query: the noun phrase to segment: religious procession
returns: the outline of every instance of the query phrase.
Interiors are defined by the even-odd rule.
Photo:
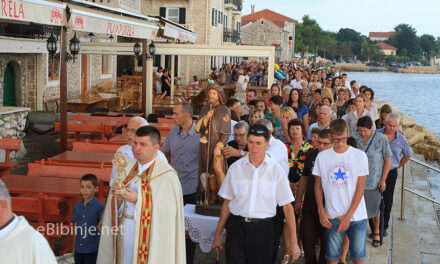
[[[16,37],[23,37],[21,27],[33,32],[32,26],[38,27],[47,39],[34,44],[7,37],[0,39],[0,45],[9,47],[8,57],[1,55],[0,61],[6,63],[2,116],[11,115],[20,116],[19,124],[11,117],[2,117],[8,125],[0,141],[5,159],[0,164],[0,263],[150,264],[219,263],[237,264],[340,263],[364,263],[367,258],[367,247],[379,248],[388,234],[398,169],[411,158],[411,149],[405,137],[398,131],[400,116],[386,104],[379,108],[374,101],[374,90],[355,80],[328,62],[292,58],[293,46],[288,48],[292,59],[281,59],[275,46],[226,45],[241,28],[241,1],[224,1],[224,12],[213,8],[202,23],[217,28],[225,35],[220,44],[195,43],[201,34],[183,26],[189,18],[187,7],[173,8],[157,5],[158,16],[138,13],[142,4],[133,9],[127,1],[120,1],[118,7],[86,1],[17,0],[0,19],[18,27],[0,27]],[[32,49],[32,55],[20,55],[22,47]],[[8,86],[29,88],[19,93]],[[230,20],[236,22],[234,31],[227,28]],[[51,12],[51,18],[41,17],[43,12]],[[51,75],[42,81],[38,74]],[[41,62],[48,71],[38,69]],[[41,52],[41,42],[47,51]]]

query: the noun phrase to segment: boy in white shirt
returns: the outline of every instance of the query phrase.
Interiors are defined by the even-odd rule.
[[[354,263],[364,263],[366,256],[366,231],[367,213],[363,194],[366,176],[368,173],[368,160],[366,154],[362,151],[351,147],[347,145],[347,139],[349,132],[347,123],[343,119],[338,119],[331,122],[330,127],[330,136],[331,140],[334,144],[333,148],[320,152],[317,156],[312,174],[315,175],[315,193],[319,216],[321,225],[326,228],[326,257],[329,263],[338,263],[340,256],[342,241],[346,232],[350,242],[350,253]]]

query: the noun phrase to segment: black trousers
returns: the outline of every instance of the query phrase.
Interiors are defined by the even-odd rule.
[[[300,233],[303,245],[305,260],[305,264],[325,264],[326,260],[325,256],[326,250],[325,228],[321,226],[318,213],[304,210],[302,212],[302,218],[300,228]],[[316,254],[316,250],[315,250],[318,240],[320,241],[320,248],[319,259],[317,262]]]
[[[226,262],[229,264],[270,264],[272,259],[273,233],[273,222],[271,219],[263,222],[244,222],[241,218],[231,214],[226,223],[225,227],[227,232],[225,249],[226,251]]]
[[[393,202],[393,198],[397,177],[398,175],[397,168],[390,170],[386,180],[386,188],[384,192],[383,193],[384,202],[385,206],[384,211],[384,230],[387,230],[389,226],[389,221],[391,213]]]
[[[186,258],[187,264],[193,264],[194,262],[194,258],[196,246],[196,243],[191,240],[190,238],[186,238],[185,244],[186,246]],[[191,193],[193,194],[188,194],[183,196],[183,199],[184,205],[189,204],[196,204],[197,199],[196,196],[197,193]]]
[[[74,256],[74,260],[75,264],[96,264],[97,257],[98,251],[90,253],[81,253],[75,252]]]
[[[280,240],[282,233],[283,235],[284,221],[285,216],[284,214],[283,207],[277,206],[276,210],[276,214],[273,218],[273,226],[274,230],[273,232],[274,236],[273,240],[272,259],[272,263],[276,263],[278,252],[280,245]]]

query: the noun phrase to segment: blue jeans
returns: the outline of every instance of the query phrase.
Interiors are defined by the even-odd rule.
[[[353,260],[357,262],[364,261],[366,257],[366,227],[367,219],[356,221],[352,221],[346,231],[337,234],[337,230],[339,226],[339,220],[335,219],[330,219],[331,225],[332,223],[332,228],[326,230],[326,257],[328,261],[338,261],[340,257],[342,243],[345,233],[347,233],[350,242],[349,249],[350,254]]]

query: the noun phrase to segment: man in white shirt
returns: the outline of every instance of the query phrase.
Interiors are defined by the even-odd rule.
[[[295,73],[295,79],[293,79],[290,83],[290,85],[294,88],[300,89],[301,91],[302,87],[301,84],[302,78],[301,80],[302,74],[302,72],[298,70]]]
[[[227,263],[241,264],[256,263],[272,263],[272,250],[274,235],[274,231],[272,219],[275,215],[277,205],[282,206],[289,226],[291,241],[291,247],[288,251],[294,261],[299,257],[300,253],[297,243],[295,219],[291,203],[294,199],[288,184],[287,175],[276,161],[269,157],[265,152],[269,145],[270,133],[264,125],[254,125],[249,130],[248,139],[249,155],[235,162],[229,169],[219,193],[224,200],[213,246],[214,250],[219,251],[223,249],[220,238],[223,229],[226,228],[227,233],[226,240],[226,255]]]
[[[22,216],[16,216],[11,209],[11,198],[7,188],[3,181],[0,179],[0,255],[5,263],[25,263],[48,264],[56,264],[57,262],[55,257],[46,239],[38,232],[34,228],[30,226],[26,219]]]
[[[276,139],[272,136],[273,132],[273,124],[267,119],[263,118],[256,121],[255,124],[262,125],[266,127],[270,133],[269,147],[266,149],[266,153],[274,160],[278,163],[286,174],[287,175],[289,174],[290,166],[289,167],[287,148],[285,144],[281,140]],[[272,262],[275,262],[278,254],[278,250],[280,246],[280,239],[283,232],[284,224],[284,216],[282,207],[278,206],[276,209],[276,214],[273,219],[274,233],[274,237],[273,251]]]
[[[316,159],[312,174],[315,175],[315,194],[319,217],[321,225],[326,228],[326,256],[328,263],[338,263],[340,256],[343,237],[347,233],[350,243],[350,253],[354,263],[364,263],[366,256],[366,232],[367,214],[364,196],[364,189],[366,176],[369,172],[368,167],[368,160],[365,152],[351,147],[347,145],[347,138],[349,134],[347,123],[343,119],[338,119],[331,122],[330,127],[330,138],[334,145],[333,148],[328,149],[319,153]]]
[[[121,152],[123,153],[125,157],[127,162],[131,162],[135,159],[134,157],[132,148],[134,143],[135,134],[136,132],[140,127],[149,125],[149,124],[144,118],[140,117],[134,117],[129,120],[129,121],[126,128],[126,134],[128,137],[128,144],[120,147],[116,152],[116,153],[120,151]],[[117,173],[115,168],[113,168],[109,184],[111,186],[113,185],[114,181],[117,177]],[[166,157],[159,149],[156,154],[165,161],[168,162]]]

